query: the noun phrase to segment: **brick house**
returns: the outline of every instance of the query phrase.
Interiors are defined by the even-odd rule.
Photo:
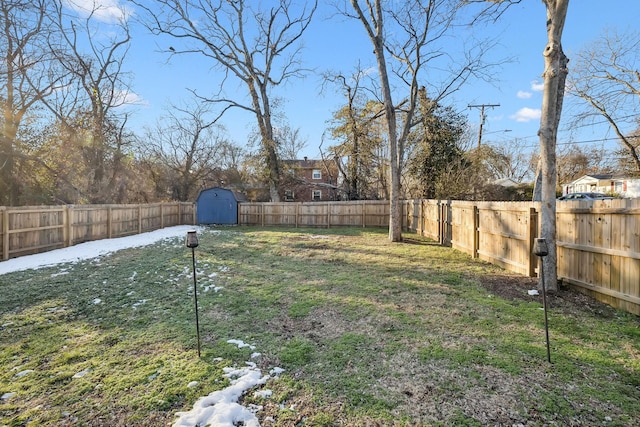
[[[339,173],[337,166],[334,162],[322,160],[314,160],[304,157],[304,160],[286,160],[282,162],[283,166],[283,179],[281,185],[281,201],[300,202],[325,201],[338,200],[339,196],[339,187],[338,185]]]

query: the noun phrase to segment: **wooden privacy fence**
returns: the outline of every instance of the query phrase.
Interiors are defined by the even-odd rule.
[[[606,200],[590,202],[562,202],[557,204],[557,226],[558,278],[604,302],[640,316],[640,200]],[[538,260],[532,253],[534,238],[538,236],[540,204],[530,202],[475,202],[428,200],[409,200],[403,202],[403,228],[417,233],[511,271],[535,277]],[[10,208],[0,207],[0,251],[2,259],[59,248],[91,240],[125,236],[170,226],[196,223],[196,206],[192,203],[164,203],[144,205],[90,205]],[[389,201],[355,201],[350,202],[278,203],[240,203],[238,210],[239,225],[311,227],[387,227],[389,222]]]
[[[3,261],[13,257],[47,251],[88,241],[126,236],[154,230],[169,226],[195,223],[195,205],[191,203],[177,203],[167,203],[128,205],[76,205],[21,207],[0,207],[0,251]]]
[[[389,201],[352,201],[350,202],[322,202],[302,203],[298,202],[266,203],[240,203],[238,211],[239,224],[244,225],[275,226],[314,227],[349,226],[356,227],[387,227],[389,222]]]
[[[559,203],[557,209],[557,229],[558,275],[564,281],[578,287],[587,293],[608,304],[640,316],[640,199],[596,201],[591,208],[588,202],[571,202]]]
[[[511,271],[530,276],[536,276],[537,258],[531,255],[537,231],[539,204],[531,202],[477,202],[422,200],[411,200],[403,202],[403,228],[438,241],[445,246],[449,246],[466,253],[473,257],[482,259]]]
[[[605,303],[640,316],[640,199],[622,199],[617,200],[562,202],[557,204],[557,221],[556,244],[558,259],[558,279]],[[404,201],[403,227],[467,253],[473,257],[482,259],[511,271],[535,277],[539,258],[532,254],[534,238],[539,236],[539,220],[540,204],[531,202],[473,202],[418,200]]]

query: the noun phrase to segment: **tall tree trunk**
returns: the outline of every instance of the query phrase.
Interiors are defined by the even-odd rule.
[[[541,156],[541,173],[542,177],[541,196],[542,200],[540,237],[547,239],[549,254],[543,258],[544,266],[544,277],[541,277],[550,291],[557,291],[557,263],[556,236],[556,186],[557,182],[556,159],[556,139],[563,103],[568,59],[562,50],[561,39],[567,11],[569,0],[543,0],[547,10],[547,30],[548,42],[543,53],[545,62],[544,79],[544,87],[542,107],[541,124],[539,132]]]

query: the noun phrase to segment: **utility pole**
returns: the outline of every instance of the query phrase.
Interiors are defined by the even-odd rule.
[[[480,147],[482,138],[483,126],[486,118],[485,111],[485,107],[493,108],[498,106],[499,108],[500,104],[477,104],[473,105],[469,103],[468,108],[480,108],[480,113],[481,117],[478,136],[478,148]]]

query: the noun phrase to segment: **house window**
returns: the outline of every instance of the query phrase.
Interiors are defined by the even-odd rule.
[[[312,193],[312,200],[317,201],[321,200],[322,196],[322,194],[321,190],[313,190]]]
[[[615,184],[614,190],[616,193],[620,193],[624,191],[623,188],[623,182],[615,182],[614,186]]]
[[[285,199],[285,201],[293,201],[294,199],[294,192],[291,190],[285,190],[285,195],[284,193]]]
[[[312,179],[322,179],[322,175],[321,170],[315,169],[313,169],[312,172]]]

